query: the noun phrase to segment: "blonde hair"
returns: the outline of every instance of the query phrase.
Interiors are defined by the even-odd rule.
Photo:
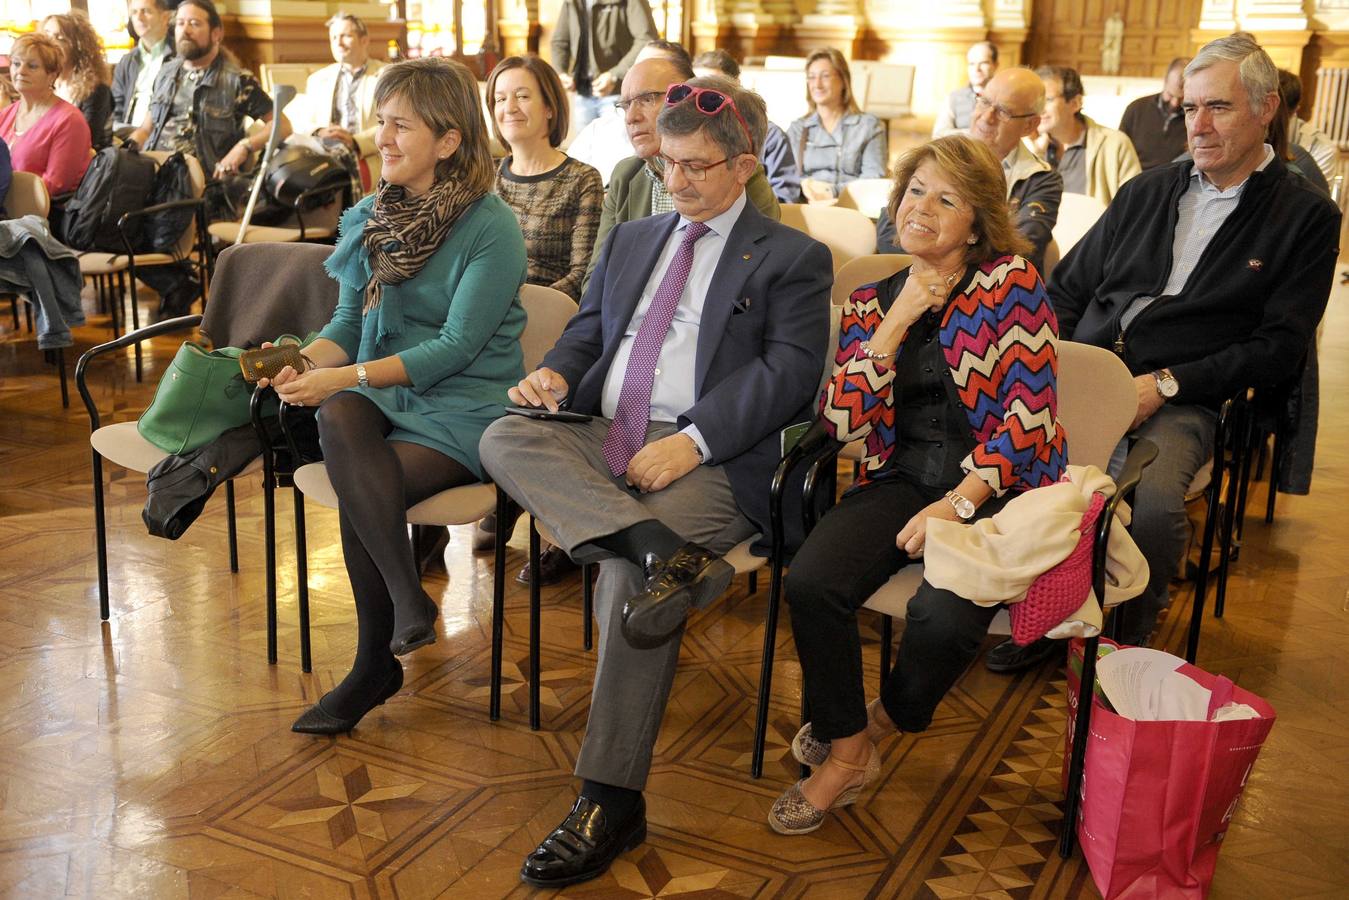
[[[814,50],[807,58],[805,69],[808,73],[811,66],[814,62],[823,59],[827,60],[843,83],[843,91],[842,100],[846,113],[857,113],[861,111],[853,92],[850,69],[846,58],[837,48],[830,47]],[[809,109],[812,113],[817,109],[807,84],[806,97]]]
[[[482,193],[492,192],[495,175],[483,112],[475,78],[463,64],[444,57],[424,57],[394,63],[382,69],[376,88],[374,100],[377,110],[393,97],[405,100],[438,138],[452,130],[459,131],[461,141],[458,150],[449,158],[438,163],[435,171],[437,180],[456,179],[464,189]]]
[[[957,194],[973,209],[974,217],[970,232],[978,239],[966,248],[965,261],[971,264],[980,264],[1007,253],[1029,256],[1034,246],[1018,231],[1006,197],[1006,184],[1001,163],[986,145],[965,135],[957,134],[939,138],[906,152],[896,166],[894,185],[887,209],[898,234],[897,212],[914,172],[924,162],[931,161],[954,186]]]
[[[15,40],[11,47],[9,54],[11,60],[16,58],[28,59],[34,56],[49,73],[59,76],[64,65],[65,51],[59,42],[41,32],[30,32],[22,35]],[[11,65],[11,81],[13,74]]]

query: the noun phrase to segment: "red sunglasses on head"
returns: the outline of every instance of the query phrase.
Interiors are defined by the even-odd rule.
[[[731,97],[715,89],[698,87],[683,83],[676,83],[668,88],[665,97],[665,105],[669,107],[676,106],[691,98],[698,111],[709,117],[715,116],[724,108],[729,107],[743,128],[749,144],[749,149],[744,152],[753,154],[754,142],[748,125]]]

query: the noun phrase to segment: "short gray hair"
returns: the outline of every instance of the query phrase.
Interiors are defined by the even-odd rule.
[[[703,129],[728,158],[744,153],[760,157],[767,128],[766,103],[758,94],[725,77],[719,76],[706,76],[685,81],[690,87],[711,88],[731,98],[748,127],[751,146],[746,147],[746,134],[733,110],[724,107],[715,115],[709,116],[700,111],[691,100],[663,108],[658,117],[657,126],[660,134],[680,136],[691,135]]]
[[[1259,114],[1269,93],[1278,93],[1278,70],[1269,56],[1251,36],[1243,31],[1210,42],[1204,46],[1185,68],[1184,75],[1187,80],[1199,72],[1223,61],[1236,63],[1242,84],[1247,93],[1251,111]]]

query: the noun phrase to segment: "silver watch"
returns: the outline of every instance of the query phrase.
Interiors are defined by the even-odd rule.
[[[364,364],[358,363],[355,367],[358,382],[358,386],[364,388],[369,386],[369,383],[366,368]]]
[[[959,518],[963,521],[969,521],[975,515],[976,509],[974,503],[967,498],[955,491],[951,490],[946,492],[945,499],[951,504]]]
[[[1165,400],[1173,399],[1179,392],[1179,383],[1169,369],[1162,369],[1151,373],[1155,380],[1157,393]]]

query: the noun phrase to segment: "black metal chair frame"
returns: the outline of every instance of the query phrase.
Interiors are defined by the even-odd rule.
[[[97,358],[163,334],[189,330],[199,325],[202,317],[198,314],[163,321],[128,333],[92,348],[80,356],[75,369],[76,386],[89,417],[91,435],[101,427],[101,417],[87,385],[87,370],[91,362]],[[91,445],[100,619],[106,622],[110,617],[109,580],[107,558],[107,537],[102,458],[98,450]],[[238,555],[235,494],[233,479],[226,481],[230,572],[238,573]],[[274,627],[268,637],[274,645]],[[274,622],[274,608],[268,621]],[[275,663],[274,653],[268,660]]]
[[[124,248],[128,258],[129,294],[133,330],[139,330],[139,314],[135,288],[137,276],[136,252],[130,240],[129,227],[135,220],[149,215],[176,209],[194,208],[193,221],[195,225],[197,238],[194,249],[198,257],[196,264],[200,274],[199,281],[200,296],[204,307],[207,301],[207,291],[210,274],[213,269],[213,260],[206,250],[202,236],[206,234],[205,227],[205,197],[199,197],[165,202],[126,213],[119,218],[117,225]],[[136,379],[141,382],[143,375],[143,357],[141,345],[138,341],[134,346]],[[114,330],[117,326],[117,312],[113,312]],[[118,305],[118,301],[113,304],[114,308]]]
[[[1245,510],[1252,458],[1253,411],[1248,389],[1244,388],[1221,405],[1215,426],[1212,474],[1205,491],[1206,513],[1196,574],[1190,622],[1187,635],[1185,659],[1193,664],[1196,660],[1209,581],[1212,576],[1216,584],[1213,616],[1223,618],[1230,566],[1239,550],[1240,534]],[[1215,570],[1209,565],[1216,540],[1220,557]]]
[[[496,492],[496,532],[494,557],[493,608],[491,666],[489,685],[489,715],[491,722],[500,720],[502,673],[506,544],[512,535],[506,524],[509,514],[510,497],[498,486]],[[540,699],[540,668],[541,588],[537,576],[540,571],[541,539],[534,516],[526,511],[529,530],[529,563],[531,575],[529,586],[530,620],[529,631],[529,716],[531,729],[538,731],[541,726]],[[593,564],[582,565],[583,599],[583,644],[586,651],[593,649]]]

